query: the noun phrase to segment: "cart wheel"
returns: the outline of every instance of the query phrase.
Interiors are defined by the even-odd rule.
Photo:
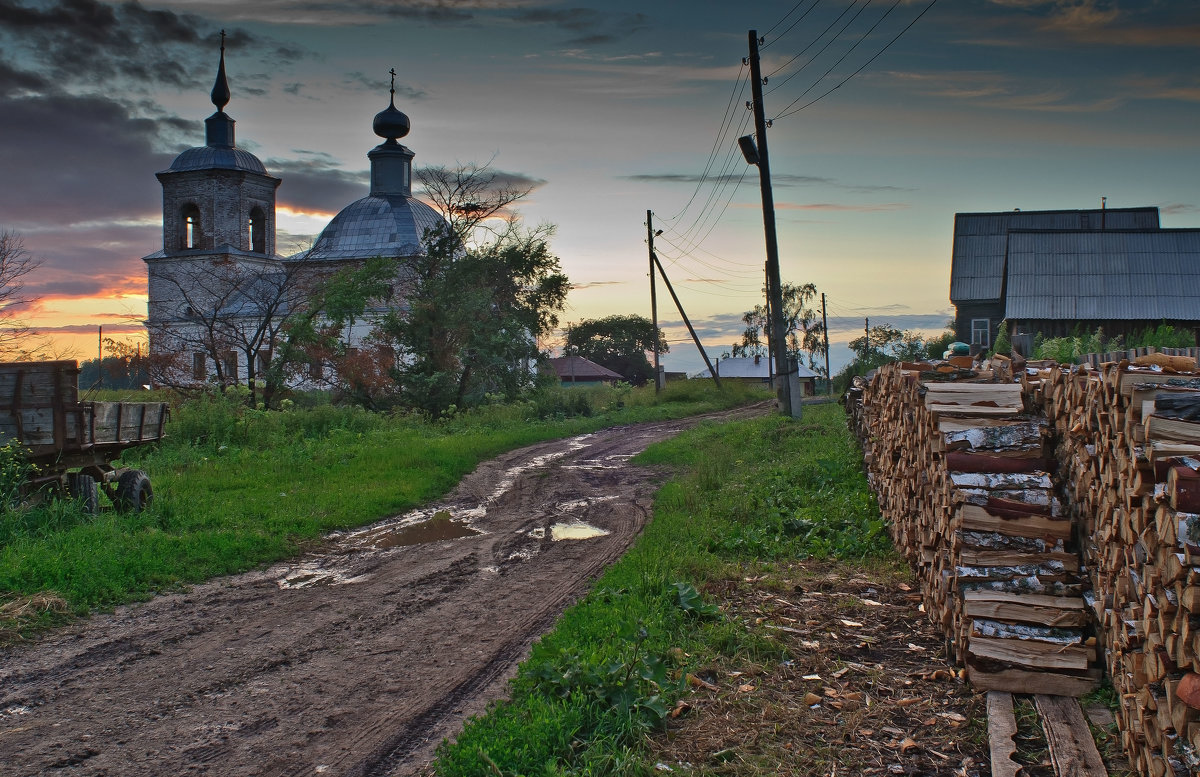
[[[116,492],[116,503],[119,509],[132,512],[139,512],[149,505],[153,498],[153,492],[149,478],[142,470],[128,470],[119,476]]]
[[[98,485],[92,476],[81,472],[67,473],[67,490],[70,497],[81,502],[84,514],[95,516],[99,514],[100,506]]]

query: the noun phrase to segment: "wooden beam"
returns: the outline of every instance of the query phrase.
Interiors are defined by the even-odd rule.
[[[1107,772],[1076,698],[1037,694],[1035,700],[1047,740],[1049,752],[1057,775],[1078,775],[1082,777],[1107,777]]]
[[[1019,777],[1023,773],[1021,767],[1013,758],[1016,751],[1015,737],[1017,732],[1012,695],[1006,692],[990,691],[987,694],[987,707],[991,770],[992,777]]]

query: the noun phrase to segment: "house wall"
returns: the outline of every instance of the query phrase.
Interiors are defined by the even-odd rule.
[[[972,322],[979,319],[987,319],[989,323],[988,328],[988,336],[986,345],[990,347],[994,342],[999,325],[1004,317],[1004,305],[1002,300],[988,300],[990,301],[965,303],[956,305],[956,311],[954,328],[957,341],[972,344]]]

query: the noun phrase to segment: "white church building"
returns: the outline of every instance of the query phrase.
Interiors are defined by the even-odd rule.
[[[281,340],[284,317],[304,304],[314,283],[341,269],[379,256],[397,259],[397,285],[402,287],[406,258],[419,254],[425,233],[445,223],[436,210],[412,196],[412,151],[397,141],[410,131],[409,118],[394,106],[394,84],[389,107],[374,117],[373,129],[384,141],[368,153],[371,170],[369,195],[348,205],[325,227],[309,249],[287,257],[276,254],[276,191],[283,181],[269,174],[260,160],[235,144],[234,120],[223,111],[230,98],[222,45],[220,63],[211,99],[217,110],[205,120],[205,145],[186,150],[157,175],[163,190],[163,248],[143,258],[148,268],[148,328],[151,359],[161,366],[157,381],[178,386],[216,381],[226,386],[262,376]],[[353,349],[370,330],[370,315],[345,333],[345,346]],[[301,383],[319,385],[323,365],[315,364]],[[401,296],[378,302],[382,305],[402,305]]]

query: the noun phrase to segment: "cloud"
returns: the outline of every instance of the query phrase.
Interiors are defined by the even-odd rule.
[[[335,213],[351,203],[366,196],[369,190],[369,172],[365,170],[355,171],[343,171],[334,158],[322,152],[297,150],[298,159],[268,159],[263,162],[270,173],[283,179],[277,194],[277,205],[304,212],[318,212]]]
[[[0,35],[7,39],[10,55],[15,50],[35,63],[57,84],[108,88],[120,80],[125,90],[161,86],[193,88],[214,77],[218,39],[217,30],[208,21],[194,14],[147,8],[135,1],[112,6],[96,0],[50,0],[46,3],[28,3],[21,0],[0,0]],[[234,29],[226,40],[228,50],[258,57],[275,68],[305,56],[303,49]]]
[[[564,9],[543,7],[518,10],[509,17],[518,23],[550,25],[568,31],[576,36],[566,41],[566,45],[591,46],[610,44],[628,37],[649,27],[650,17],[642,13],[613,14],[609,12],[591,8],[579,7]]]
[[[1200,206],[1194,204],[1176,203],[1158,205],[1160,213],[1168,215],[1182,215],[1187,214],[1200,213]]]
[[[998,46],[1019,46],[1034,49],[1056,48],[1083,45],[1154,48],[1200,47],[1200,25],[1195,18],[1186,19],[1181,4],[1128,2],[1122,7],[1113,0],[990,0],[991,4],[1023,12],[990,19],[974,19],[971,27],[984,30],[984,37],[969,42],[979,45]]]
[[[356,87],[363,91],[381,94],[387,94],[391,87],[390,81],[382,78],[373,78],[359,71],[355,71],[347,74],[342,83],[346,86]],[[398,83],[395,88],[398,95],[409,100],[425,100],[430,96],[425,90],[402,83]]]
[[[910,188],[889,185],[871,184],[844,183],[828,177],[810,176],[784,173],[772,175],[772,184],[778,187],[801,186],[827,186],[861,193],[914,191]],[[619,177],[623,179],[647,183],[671,183],[694,184],[704,181],[714,185],[737,183],[743,179],[742,174],[727,174],[712,176],[703,176],[692,173],[658,173],[654,174],[634,174]]]
[[[26,291],[43,298],[80,297],[115,297],[146,294],[146,268],[140,257],[162,247],[162,229],[160,224],[133,226],[116,226],[106,225],[49,231],[24,232],[25,243],[31,254],[43,260],[43,265],[27,278]]]
[[[859,204],[831,203],[778,203],[774,206],[779,210],[810,211],[841,211],[864,212],[883,212],[907,209],[910,205],[905,203]],[[754,205],[755,209],[760,206]]]
[[[882,75],[897,86],[923,96],[973,104],[979,107],[1061,113],[1092,113],[1113,111],[1137,95],[1133,89],[1122,89],[1107,81],[1100,88],[1095,81],[1071,82],[1052,76],[1032,76],[1019,79],[1008,74],[992,71],[976,71],[956,70],[943,72],[890,71]]]
[[[161,190],[151,174],[170,165],[172,155],[158,151],[160,127],[153,120],[132,118],[126,105],[101,97],[59,95],[37,97],[0,97],[0,167],[9,181],[21,181],[21,186],[0,186],[0,212],[9,228],[24,229],[47,225],[65,228],[76,222],[123,218],[161,212]],[[80,121],[86,121],[86,134],[82,135]]]
[[[94,334],[98,331],[96,325],[73,325],[51,326],[38,325],[36,329],[39,334]],[[137,323],[130,322],[126,323],[115,324],[103,323],[104,335],[119,334],[145,334],[145,326]],[[97,319],[112,319],[127,321],[127,317],[110,314],[92,314],[91,317]]]
[[[571,284],[571,290],[584,290],[601,287],[619,285],[626,285],[629,281],[595,281],[591,282]]]

